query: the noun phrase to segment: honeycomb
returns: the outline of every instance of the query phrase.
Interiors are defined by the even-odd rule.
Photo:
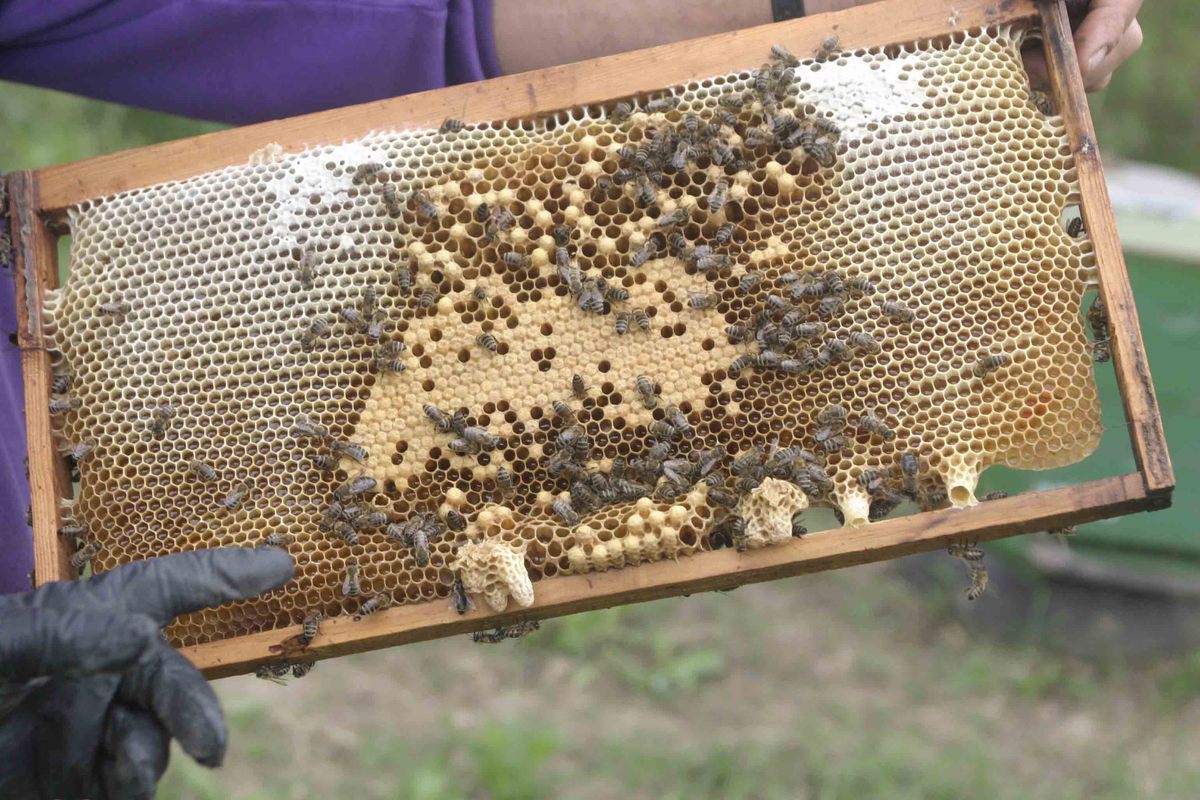
[[[572,573],[624,568],[726,546],[763,546],[803,532],[798,513],[808,506],[830,508],[857,527],[912,499],[924,508],[972,505],[978,475],[991,464],[1042,470],[1085,458],[1100,439],[1099,409],[1081,303],[1096,277],[1089,241],[1063,228],[1078,188],[1062,119],[1031,93],[1018,54],[1024,30],[993,27],[908,46],[825,54],[695,81],[645,97],[561,111],[535,120],[448,123],[439,129],[383,133],[290,155],[270,146],[240,166],[89,202],[71,211],[71,277],[46,298],[45,322],[61,375],[55,430],[76,459],[81,487],[68,512],[84,543],[97,543],[96,571],[160,554],[226,545],[283,544],[297,560],[297,578],[267,597],[182,616],[167,631],[175,645],[191,645],[298,624],[309,613],[354,614],[367,599],[386,594],[396,604],[443,601],[464,588],[495,608],[533,603],[538,581]],[[358,570],[360,592],[342,594],[348,563]]]

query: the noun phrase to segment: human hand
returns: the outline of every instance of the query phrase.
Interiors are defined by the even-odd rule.
[[[226,730],[217,697],[203,676],[159,635],[162,628],[178,615],[234,600],[250,598],[285,583],[295,571],[288,553],[274,548],[223,548],[172,555],[127,565],[87,580],[52,583],[24,595],[0,596],[0,797],[110,800],[153,797],[156,785],[167,765],[170,739],[177,739],[186,753],[205,766],[220,766],[226,747]]]
[[[1092,0],[1085,16],[1074,32],[1075,47],[1085,87],[1090,92],[1099,91],[1107,86],[1115,69],[1131,57],[1142,46],[1143,34],[1136,17],[1143,0]],[[1027,49],[1023,54],[1027,71],[1034,86],[1045,87],[1048,82],[1046,63],[1040,47]]]

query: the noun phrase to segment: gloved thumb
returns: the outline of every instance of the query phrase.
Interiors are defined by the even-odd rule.
[[[63,676],[122,671],[148,654],[161,641],[159,626],[147,616],[103,610],[79,610],[61,611],[42,608],[14,608],[7,610],[0,620],[0,682],[20,682],[39,677]]]

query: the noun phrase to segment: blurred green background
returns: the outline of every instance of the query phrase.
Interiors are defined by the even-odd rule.
[[[1060,646],[1046,622],[1065,601],[1063,590],[1040,579],[1020,555],[1033,536],[996,546],[1032,584],[997,585],[972,613],[961,613],[961,575],[915,588],[891,566],[874,566],[552,621],[528,640],[487,648],[459,638],[326,662],[287,689],[245,677],[218,682],[232,731],[226,768],[209,772],[176,753],[158,796],[175,800],[321,798],[336,793],[368,799],[705,798],[1200,798],[1200,652],[1136,661],[1119,649],[1085,659]],[[1174,0],[1146,5],[1141,16],[1147,45],[1092,102],[1104,155],[1158,163],[1200,174],[1200,104],[1195,100],[1200,4]],[[220,126],[0,83],[0,166],[7,170],[43,166],[213,130]],[[1180,486],[1194,486],[1200,462],[1200,400],[1192,354],[1200,337],[1200,268],[1133,256],[1129,261]],[[1200,502],[1184,490],[1171,511],[1090,525],[1069,545],[1156,574],[1169,569],[1194,575]],[[1111,371],[1100,369],[1107,432],[1098,455],[1073,468],[1047,473],[988,472],[985,488],[1042,488],[1133,468]],[[984,634],[988,605],[1018,596],[1037,599],[1003,624],[1004,638]]]

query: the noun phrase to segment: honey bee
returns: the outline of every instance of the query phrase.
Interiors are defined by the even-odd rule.
[[[461,513],[453,509],[449,509],[446,513],[445,519],[447,528],[453,532],[460,532],[466,529],[467,523],[465,518]]]
[[[306,289],[310,289],[314,286],[316,277],[316,255],[310,244],[304,248],[296,268],[297,272],[297,277],[302,288]]]
[[[149,431],[151,435],[157,438],[165,435],[170,422],[175,415],[176,411],[174,407],[168,404],[162,404],[153,409],[151,415],[152,418],[149,427]]]
[[[368,322],[358,309],[348,306],[339,310],[339,315],[350,327],[360,329],[366,329]]]
[[[648,316],[644,309],[638,308],[631,311],[631,319],[638,329],[644,332],[649,330],[650,325],[650,321]]]
[[[837,52],[839,44],[839,37],[835,34],[823,38],[814,53],[814,58],[819,62],[828,60],[833,54]]]
[[[56,369],[53,374],[51,386],[51,393],[55,395],[64,395],[69,393],[73,379],[72,374],[67,370],[60,371]]]
[[[623,335],[627,333],[631,320],[631,314],[628,312],[621,312],[616,316],[615,325],[615,332],[619,335]]]
[[[430,286],[423,289],[418,299],[418,308],[422,309],[426,309],[431,307],[437,303],[439,297],[439,293],[437,287]]]
[[[405,371],[406,366],[400,356],[402,352],[406,349],[406,345],[400,341],[388,341],[379,345],[376,350],[373,359],[375,366],[382,371],[397,373]]]
[[[385,210],[390,217],[397,218],[403,216],[404,205],[397,187],[391,183],[387,183],[382,186],[381,190],[382,198]]]
[[[465,123],[460,120],[453,118],[446,118],[442,123],[438,129],[439,134],[458,132],[464,129]]]
[[[665,418],[670,425],[682,436],[691,436],[693,431],[686,415],[681,409],[675,406],[671,406],[665,410]]]
[[[608,118],[614,122],[618,123],[623,122],[629,118],[633,112],[632,104],[622,101],[615,104],[613,108],[608,114]]]
[[[284,547],[295,542],[295,538],[293,535],[279,532],[272,532],[263,538],[263,544],[267,546],[280,547]]]
[[[393,274],[392,280],[400,289],[402,293],[407,294],[411,292],[413,281],[412,273],[409,266],[406,262],[398,264]]]
[[[825,342],[825,346],[837,360],[847,361],[853,359],[853,350],[849,344],[838,338],[830,338]]]
[[[726,244],[731,241],[735,230],[735,225],[731,222],[726,222],[719,227],[714,235],[714,241],[718,244]]]
[[[920,468],[920,460],[917,454],[911,451],[903,451],[899,457],[899,466],[903,482],[904,493],[911,498],[915,498],[917,494],[917,481]]]
[[[128,302],[120,301],[102,303],[98,307],[98,312],[103,316],[113,317],[114,316],[123,316],[127,314],[131,311],[131,307]]]
[[[490,207],[487,202],[483,202],[474,209],[472,216],[473,220],[478,223],[484,223],[490,218]]]
[[[961,559],[968,562],[977,562],[982,560],[985,555],[983,551],[973,544],[961,543],[955,543],[950,545],[947,552],[952,557]]]
[[[360,606],[358,612],[351,618],[355,621],[358,621],[365,617],[387,608],[392,605],[393,600],[390,594],[377,594],[367,600]]]
[[[456,576],[451,588],[451,595],[453,607],[458,614],[463,615],[475,608],[474,602],[466,590],[462,580],[461,576]]]
[[[423,412],[437,427],[441,432],[447,432],[451,430],[451,426],[450,417],[436,406],[429,403],[423,404]]]
[[[677,96],[664,96],[666,97],[657,98],[646,103],[644,107],[645,112],[649,114],[664,112],[674,109],[679,105],[681,98]]]
[[[63,538],[71,540],[79,538],[83,538],[89,536],[89,529],[86,525],[72,524],[64,524],[58,528],[58,535]]]
[[[499,643],[507,639],[519,638],[539,629],[541,623],[536,620],[527,620],[507,626],[498,627],[490,631],[478,631],[471,634],[473,642],[490,644]]]
[[[824,137],[819,137],[810,146],[805,148],[806,152],[816,161],[819,166],[827,168],[834,165],[836,158],[836,148],[832,141]]]
[[[351,546],[357,546],[360,542],[360,538],[358,532],[352,523],[338,520],[333,522],[332,527],[332,532],[337,538],[341,539]]]
[[[707,199],[709,212],[715,214],[720,212],[724,207],[727,201],[729,188],[729,184],[727,180],[721,179],[716,184],[714,189],[709,195]]]
[[[948,496],[946,492],[943,488],[934,488],[925,491],[920,498],[919,502],[922,509],[927,511],[939,508],[945,505],[948,500]]]
[[[977,362],[973,368],[973,373],[975,377],[983,378],[995,371],[1007,365],[1011,362],[1011,357],[1006,354],[990,354],[983,357]]]
[[[1109,323],[1104,302],[1098,295],[1089,306],[1086,317],[1093,335],[1093,359],[1098,362],[1107,362],[1111,357]]]
[[[504,252],[500,257],[502,262],[507,266],[514,269],[526,267],[529,262],[529,257],[521,253],[514,251]]]
[[[761,273],[753,272],[755,273],[748,273],[741,278],[737,287],[737,291],[741,294],[747,294],[754,290],[757,286],[761,284],[763,277]]]
[[[572,507],[569,501],[563,498],[557,498],[552,502],[551,507],[552,511],[561,518],[564,523],[569,527],[573,528],[579,525],[581,521],[579,516]]]
[[[92,542],[85,545],[70,556],[69,560],[70,566],[76,569],[81,569],[90,563],[94,557],[98,555],[103,549],[103,545],[99,542]]]
[[[822,448],[824,452],[829,453],[837,452],[845,447],[845,441],[843,435],[832,425],[826,424],[817,428],[814,434],[814,439]]]
[[[1066,229],[1069,236],[1073,238],[1080,238],[1083,234],[1085,230],[1084,222],[1082,217],[1074,217],[1069,221]]]
[[[819,134],[837,139],[841,134],[840,128],[830,119],[826,117],[816,117],[811,123],[814,128]]]
[[[663,228],[676,227],[685,225],[689,222],[690,216],[689,211],[685,208],[678,208],[669,214],[665,214],[658,219],[656,224],[658,228]]]
[[[852,293],[869,295],[874,293],[876,289],[876,284],[872,281],[864,276],[853,276],[846,281],[846,286]]]
[[[298,679],[305,677],[315,666],[316,661],[299,661],[291,663],[291,673],[293,678]]]
[[[256,678],[270,681],[280,685],[286,685],[286,676],[289,672],[290,668],[288,664],[276,665],[269,665],[265,664],[257,667],[255,671]]]
[[[216,470],[205,462],[198,460],[192,460],[188,466],[189,472],[195,475],[201,480],[205,482],[212,482],[216,480],[218,476]]]
[[[329,334],[331,327],[329,321],[324,317],[318,317],[313,319],[309,326],[301,335],[299,340],[302,350],[309,351],[314,347],[317,340]]]
[[[722,254],[705,253],[698,255],[694,254],[694,262],[698,270],[702,272],[707,272],[711,270],[726,267],[731,265],[732,261],[728,255]],[[700,250],[699,246],[696,250]]]
[[[902,303],[896,301],[892,301],[880,299],[877,302],[883,314],[893,321],[904,322],[912,322],[915,318],[915,313]]]
[[[1030,99],[1039,112],[1047,116],[1055,115],[1055,109],[1054,104],[1050,96],[1045,92],[1038,90],[1030,90]]]
[[[345,574],[342,586],[342,594],[347,597],[355,597],[359,595],[361,591],[360,572],[360,566],[355,558],[352,557],[347,559],[345,570]]]
[[[643,207],[653,206],[657,198],[656,190],[649,180],[644,176],[638,176],[635,197],[636,202]]]
[[[496,482],[498,487],[502,493],[507,494],[512,492],[514,488],[513,477],[511,472],[507,467],[501,466],[497,469]]]
[[[582,375],[577,373],[572,375],[571,387],[573,395],[581,400],[586,397],[587,391],[587,387],[586,382]]]
[[[785,47],[775,43],[770,50],[770,54],[772,59],[783,64],[794,67],[799,65],[800,61]]]
[[[657,397],[655,393],[653,382],[644,375],[638,375],[635,382],[637,391],[645,408],[650,409],[654,409],[657,405]]]
[[[848,337],[848,341],[851,346],[855,348],[872,354],[879,353],[882,349],[880,343],[872,336],[864,332],[856,331],[850,333]]]
[[[885,471],[881,469],[868,469],[859,475],[857,481],[862,488],[872,495],[877,494],[884,485],[887,475]]]
[[[242,505],[251,490],[251,486],[247,482],[242,482],[230,490],[220,502],[223,507],[230,512],[235,511]]]
[[[483,332],[477,336],[476,341],[482,347],[493,353],[497,353],[499,344],[494,335],[489,332]]]
[[[715,308],[720,302],[720,295],[698,292],[690,292],[687,305],[690,308],[699,310]]]
[[[310,459],[313,466],[320,471],[331,472],[336,470],[339,462],[337,458],[333,456],[324,454],[312,455]]]
[[[359,463],[365,462],[369,456],[368,450],[360,444],[348,441],[332,440],[328,444],[330,450],[336,455],[349,458]]]
[[[974,601],[980,598],[984,593],[988,584],[989,576],[987,568],[980,564],[976,563],[970,565],[970,584],[964,593],[968,601]]]
[[[720,507],[731,508],[737,505],[738,501],[738,497],[734,494],[720,487],[714,486],[710,486],[707,492],[707,498]]]
[[[79,408],[82,403],[77,398],[65,397],[52,397],[48,405],[50,415],[60,415]]]
[[[412,200],[416,207],[418,216],[427,220],[436,222],[440,217],[440,211],[430,198],[426,192],[420,190],[412,192]]]
[[[356,517],[351,524],[355,529],[360,531],[381,528],[385,527],[389,523],[389,518],[386,512],[380,511],[375,511],[362,514]]]
[[[1067,537],[1076,535],[1078,532],[1077,526],[1071,525],[1047,530],[1046,533],[1057,537]]]
[[[294,435],[300,438],[311,438],[326,441],[332,438],[327,429],[311,421],[307,415],[302,414],[297,416],[293,425],[292,431]]]
[[[429,533],[423,522],[417,522],[407,533],[406,543],[413,553],[417,565],[422,567],[427,566],[430,560],[429,539]]]
[[[384,169],[384,165],[377,162],[367,162],[358,166],[355,170],[352,177],[352,184],[357,185],[362,184],[369,178],[377,174]]]
[[[62,452],[69,458],[76,462],[80,462],[93,452],[96,446],[96,441],[91,439],[76,443],[66,442],[62,448]]]
[[[894,430],[889,427],[882,418],[873,413],[867,412],[860,416],[858,423],[858,430],[869,434],[878,436],[885,441],[892,441],[896,435]]]
[[[334,497],[341,502],[345,502],[359,496],[373,491],[377,485],[376,479],[368,475],[359,475],[349,479],[334,490]]]
[[[820,317],[825,318],[831,317],[840,310],[845,301],[845,296],[840,294],[833,294],[821,298],[817,307],[817,312]]]

